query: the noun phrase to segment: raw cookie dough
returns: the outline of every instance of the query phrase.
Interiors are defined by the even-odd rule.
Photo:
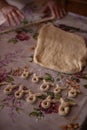
[[[60,72],[67,73],[71,74],[76,73],[81,71],[83,67],[84,66],[86,65],[87,57],[87,48],[85,42],[85,41],[82,37],[72,33],[66,32],[56,27],[51,24],[46,24],[45,26],[44,24],[40,30],[37,43],[37,46],[35,50],[34,57],[34,62],[44,67],[55,70]]]

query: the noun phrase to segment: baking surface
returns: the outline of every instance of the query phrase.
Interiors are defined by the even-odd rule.
[[[59,116],[57,112],[51,111],[50,113],[46,113],[42,111],[43,116],[41,119],[37,119],[37,117],[31,117],[29,116],[31,112],[35,111],[34,108],[39,108],[40,102],[43,99],[39,99],[39,100],[36,104],[32,105],[31,105],[24,100],[22,99],[19,100],[15,99],[13,95],[6,96],[3,91],[6,86],[4,85],[0,85],[0,129],[3,130],[45,130],[43,129],[50,130],[61,130],[61,126],[66,124],[70,122],[71,119],[75,120],[75,122],[80,124],[81,125],[87,114],[87,71],[86,67],[85,70],[81,73],[77,75],[71,75],[61,74],[57,72],[50,70],[44,68],[40,66],[35,64],[32,59],[33,57],[34,51],[36,44],[38,32],[38,28],[36,27],[31,27],[31,28],[19,30],[1,35],[0,36],[0,82],[4,81],[8,83],[13,83],[18,84],[16,85],[22,84],[28,88],[29,88],[35,92],[40,92],[39,88],[42,81],[38,83],[32,83],[31,78],[32,80],[32,75],[27,79],[25,79],[21,78],[20,73],[18,72],[11,73],[11,70],[17,70],[18,68],[21,70],[25,68],[26,68],[36,74],[43,77],[48,73],[53,80],[51,81],[55,83],[55,84],[59,84],[63,86],[64,86],[67,81],[67,80],[71,82],[74,78],[76,85],[80,86],[81,92],[75,99],[78,105],[77,106],[72,108],[70,113],[68,116],[64,117]],[[83,17],[79,16],[75,16],[71,14],[67,14],[69,15],[64,18],[65,19],[53,21],[56,25],[60,24],[65,24],[70,26],[79,27],[79,28],[87,30],[87,19]],[[81,35],[86,39],[87,39],[87,34],[85,33],[77,33]],[[4,30],[4,26],[0,28],[2,29],[3,28]]]

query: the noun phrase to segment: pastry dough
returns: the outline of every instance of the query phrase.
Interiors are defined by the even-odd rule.
[[[37,46],[35,50],[34,57],[34,62],[38,64],[47,68],[52,69],[57,71],[71,74],[76,73],[81,71],[83,67],[84,66],[86,65],[87,57],[87,48],[85,42],[85,41],[82,37],[72,33],[66,32],[56,27],[51,24],[45,24],[47,25],[43,25],[43,26],[40,30],[39,36],[38,37]]]

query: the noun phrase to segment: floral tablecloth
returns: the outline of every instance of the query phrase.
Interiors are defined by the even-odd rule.
[[[85,68],[81,73],[73,75],[68,75],[46,69],[34,63],[33,60],[34,51],[36,46],[38,33],[38,27],[34,26],[33,27],[16,29],[16,31],[7,33],[0,35],[0,130],[53,130],[58,130],[65,129],[65,125],[71,123],[77,123],[81,125],[87,114],[87,69]],[[34,93],[39,92],[41,92],[39,88],[42,83],[42,78],[39,83],[34,83],[32,82],[32,78],[34,73],[35,73],[40,76],[44,79],[55,84],[59,84],[59,85],[64,87],[68,83],[69,87],[73,85],[79,89],[80,89],[81,93],[74,99],[77,104],[76,106],[72,108],[70,114],[64,117],[60,116],[59,117],[58,110],[59,103],[53,103],[50,108],[45,110],[41,108],[41,102],[44,98],[44,95],[40,97],[36,103],[32,105],[27,102],[26,101],[26,95],[20,99],[16,99],[14,95],[14,94],[16,90],[13,91],[10,95],[6,95],[5,92],[6,85],[11,83],[19,86],[20,84],[24,85],[26,89],[31,89]],[[87,19],[83,17],[71,14],[68,14],[64,19],[58,20],[53,21],[53,24],[60,25],[58,24],[63,24],[80,28],[86,30],[87,30]],[[23,79],[21,76],[24,69],[25,69],[29,72],[32,72],[28,79]],[[49,95],[54,96],[52,90],[49,90],[46,94],[45,96]],[[78,32],[78,34],[83,36],[86,40],[87,34]],[[66,98],[67,98],[66,92],[65,91],[63,95],[65,99]],[[5,26],[1,26],[0,28],[1,30],[6,28]],[[58,94],[58,98],[62,97]],[[68,130],[67,127],[66,130]]]

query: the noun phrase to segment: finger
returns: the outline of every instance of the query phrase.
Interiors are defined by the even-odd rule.
[[[20,19],[24,19],[24,15],[23,14],[20,10],[16,9],[17,10],[14,10],[17,15],[18,15]]]
[[[6,18],[8,25],[11,25],[10,17],[9,13],[5,14],[7,13],[3,10],[1,10],[2,13],[5,18]]]
[[[17,26],[20,22],[20,19],[19,21],[17,14],[13,11],[11,13],[12,18],[14,21]]]
[[[65,13],[65,10],[61,7],[62,8],[58,8],[58,10],[59,18],[60,18],[64,17]]]
[[[55,17],[56,19],[56,14],[54,9],[52,8],[54,7],[49,6],[50,12],[51,10],[51,15]]]
[[[67,12],[66,11],[63,7],[62,10],[62,11],[65,16]]]
[[[60,10],[56,8],[54,8],[54,11],[56,18],[60,19],[61,15],[60,14]]]
[[[65,16],[66,14],[66,12],[64,8],[61,8],[60,11],[61,18]]]
[[[67,9],[66,0],[62,0],[61,2],[61,6],[63,14],[66,15]]]
[[[9,24],[9,25],[14,26],[15,26],[15,23],[13,19],[11,14],[10,13],[6,15],[7,20]]]
[[[55,10],[56,18],[60,18],[61,17],[60,10],[57,8],[55,8]]]
[[[62,9],[59,9],[60,14],[60,18],[62,18],[64,15]]]

